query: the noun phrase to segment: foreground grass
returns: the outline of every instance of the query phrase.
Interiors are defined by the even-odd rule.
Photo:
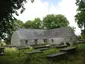
[[[52,64],[85,64],[85,44],[78,44],[77,47],[77,51],[75,55],[70,56],[69,55],[67,59],[58,61],[56,60],[48,60],[46,57],[46,55],[55,53],[59,52],[59,50],[55,48],[53,49],[47,50],[42,53],[32,54],[34,55],[27,55],[23,53],[30,51],[29,52],[34,50],[32,49],[23,50],[19,51],[20,52],[15,55],[14,54],[16,53],[13,54],[12,52],[12,54],[15,56],[10,55],[12,56],[8,55],[6,55],[2,57],[0,57],[0,64],[49,64],[47,63]],[[29,60],[29,58],[30,58],[30,59]]]
[[[85,64],[85,54],[84,54],[85,53],[85,44],[80,44],[78,45],[77,53],[75,55],[72,55],[72,56],[68,56],[68,59],[64,60],[57,61],[57,60],[49,60],[45,58],[45,56],[43,54],[42,55],[40,54],[41,55],[36,57],[36,58],[34,58],[36,55],[34,55],[31,58],[30,62],[29,62],[30,64]],[[39,54],[38,54],[39,55]]]

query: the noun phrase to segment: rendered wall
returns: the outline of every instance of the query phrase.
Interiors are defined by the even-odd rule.
[[[11,45],[16,46],[20,46],[20,40],[17,33],[15,32],[14,32],[11,39]]]
[[[35,45],[34,40],[21,40],[21,46],[27,46],[34,45],[34,43]],[[27,42],[26,43],[26,41],[27,41]]]

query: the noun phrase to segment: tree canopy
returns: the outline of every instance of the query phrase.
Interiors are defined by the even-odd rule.
[[[20,28],[24,28],[23,23],[24,25],[23,21],[19,20],[15,20],[14,22],[12,31],[14,31]]]
[[[40,18],[36,18],[32,21],[33,20],[27,20],[29,21],[25,22],[24,26],[25,28],[36,29],[40,29],[41,27],[41,22]]]
[[[47,16],[43,18],[43,22],[44,28],[49,29],[58,28],[68,26],[69,23],[67,19],[64,15],[58,14],[59,15],[50,14],[48,15]]]
[[[25,27],[23,25],[24,23],[20,20],[15,20],[13,24],[12,23],[12,28],[9,28],[9,31],[3,34],[6,35],[2,38],[4,39],[6,43],[10,43],[11,37],[14,31],[20,28],[21,28]]]
[[[85,3],[81,0],[76,0],[76,5],[78,6],[77,11],[77,15],[76,13],[75,19],[78,25],[81,29],[82,31],[82,35],[85,35]],[[82,28],[83,28],[83,29],[82,30]]]
[[[31,26],[35,29],[40,29],[41,28],[41,24],[42,20],[41,22],[40,18],[35,18],[32,23],[33,25]]]
[[[24,25],[25,28],[32,28],[32,22],[33,21],[29,20],[25,22]]]
[[[6,35],[5,34],[10,32],[11,29],[13,29],[13,22],[14,24],[13,20],[16,20],[14,16],[13,15],[14,12],[17,16],[18,15],[17,10],[21,8],[20,14],[21,13],[25,10],[24,5],[27,1],[28,0],[1,0],[0,3],[0,40],[4,38]],[[35,0],[30,0],[33,2]]]
[[[69,23],[67,19],[64,15],[58,14],[59,15],[50,14],[46,16],[42,19],[44,20],[40,20],[40,18],[36,18],[33,20],[28,20],[24,25],[25,28],[38,29],[48,29],[59,28],[63,27],[68,26]]]

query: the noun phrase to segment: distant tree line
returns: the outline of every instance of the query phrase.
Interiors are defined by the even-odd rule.
[[[40,20],[40,18],[36,18],[32,21],[33,20],[28,20],[28,21],[24,23],[23,27],[25,28],[36,29],[52,29],[57,28],[64,27],[69,25],[69,23],[67,19],[64,15],[58,14],[59,15],[50,14],[46,16],[42,19],[44,20]]]

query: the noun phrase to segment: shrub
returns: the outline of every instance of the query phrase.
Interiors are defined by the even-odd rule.
[[[17,56],[19,52],[15,47],[11,47],[13,48],[6,48],[4,49],[5,55],[10,56]]]
[[[2,42],[0,43],[0,47],[6,46],[6,43]]]

